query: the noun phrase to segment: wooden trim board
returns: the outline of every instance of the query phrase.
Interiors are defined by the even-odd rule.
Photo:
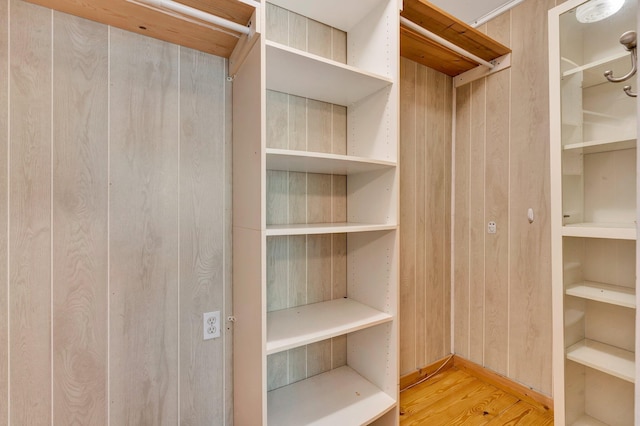
[[[540,393],[528,387],[516,382],[497,373],[456,355],[451,359],[445,358],[437,361],[406,375],[400,378],[400,390],[418,382],[428,375],[432,374],[446,362],[441,371],[445,371],[452,368],[463,370],[472,375],[505,391],[510,393],[541,410],[553,410],[554,405],[553,398]]]

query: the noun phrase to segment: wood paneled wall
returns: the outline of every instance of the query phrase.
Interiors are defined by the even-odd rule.
[[[220,310],[224,319],[231,301],[230,258],[230,86],[226,81],[226,60],[56,12],[17,0],[0,0],[0,76],[0,107],[0,306],[0,349],[0,424],[120,425],[131,424],[231,424],[231,332],[225,328],[221,339],[202,341],[202,312]]]
[[[454,230],[454,347],[457,354],[548,395],[552,394],[551,346],[552,342],[549,199],[549,132],[547,11],[556,5],[555,0],[528,0],[484,25],[481,29],[497,40],[513,49],[511,68],[459,88],[456,94],[456,112]],[[488,221],[497,222],[497,234],[487,234]],[[531,225],[526,218],[528,208],[533,208],[535,219]]]
[[[400,88],[401,92],[400,135],[400,238],[400,364],[401,374],[408,374],[450,354],[451,323],[450,318],[451,222],[450,215],[451,197],[452,101],[452,81],[450,77],[405,58],[401,58]]]

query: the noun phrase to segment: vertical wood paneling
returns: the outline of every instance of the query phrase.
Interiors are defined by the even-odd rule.
[[[25,2],[12,0],[10,4],[10,101],[11,108],[10,129],[10,150],[11,154],[9,219],[11,226],[9,238],[10,350],[10,424],[23,425],[51,423],[51,172],[51,40],[48,36],[51,32],[51,11]]]
[[[202,425],[210,423],[214,419],[223,419],[225,407],[221,403],[211,404],[211,395],[224,395],[224,376],[219,372],[224,371],[224,346],[227,334],[222,327],[222,338],[209,341],[202,341],[202,313],[220,310],[222,318],[226,318],[223,295],[226,283],[224,250],[220,243],[227,238],[225,230],[225,203],[226,179],[224,165],[225,159],[225,101],[225,91],[226,63],[224,59],[181,47],[180,52],[180,224],[180,275],[179,280],[180,310],[180,422],[184,425]]]
[[[415,229],[416,206],[414,183],[416,179],[415,163],[416,139],[416,123],[418,119],[416,108],[416,83],[417,63],[401,57],[400,62],[400,96],[401,100],[400,123],[400,241],[401,246],[399,263],[400,271],[400,368],[401,374],[408,373],[419,367],[416,360],[416,301],[415,294],[416,290],[415,267]]]
[[[54,424],[102,425],[107,423],[107,322],[107,279],[108,237],[107,233],[108,193],[108,114],[106,101],[108,88],[108,30],[104,25],[55,12],[54,16],[53,129],[53,330]]]
[[[7,245],[8,234],[6,225],[8,217],[8,196],[9,192],[7,176],[9,158],[8,151],[8,89],[7,78],[0,78],[0,308],[0,424],[9,424],[8,413],[8,394],[9,390],[8,375],[8,331],[9,313],[7,309],[8,284],[7,275],[8,260]],[[0,75],[7,76],[9,72],[8,65],[8,44],[9,38],[8,1],[0,1]]]
[[[444,197],[445,201],[444,208],[444,244],[443,251],[444,263],[443,267],[444,275],[444,298],[443,302],[444,308],[444,350],[442,353],[446,354],[452,351],[452,329],[453,325],[451,320],[452,304],[452,234],[453,226],[452,221],[453,167],[453,135],[451,129],[453,129],[453,99],[454,91],[453,86],[447,77],[445,85],[444,98],[444,111],[445,131],[444,142],[445,146],[444,157],[445,180],[444,191]]]
[[[111,424],[176,424],[178,420],[178,225],[178,165],[176,161],[179,154],[178,47],[149,38],[141,38],[123,31],[111,29],[111,40],[112,57],[111,64],[111,78],[120,83],[111,87],[111,122],[110,277],[111,335],[110,346]]]
[[[547,11],[556,4],[553,0],[527,1],[512,10],[512,47],[514,51],[512,59],[511,121],[510,190],[510,285],[509,376],[547,394],[551,394],[551,341],[552,337],[551,320],[550,252],[549,197],[549,124],[548,91],[543,89],[548,87],[548,45],[547,32],[538,30],[547,27]],[[530,225],[527,218],[527,208],[533,208],[536,220]]]
[[[487,97],[485,79],[480,79],[471,83],[470,146],[469,179],[468,183],[469,189],[469,344],[468,359],[476,363],[483,365],[484,325],[485,262],[485,198],[485,155],[486,101]],[[500,231],[507,233],[506,229]]]
[[[485,324],[484,365],[495,371],[506,375],[508,364],[508,323],[509,303],[508,298],[509,258],[510,254],[508,249],[510,224],[509,219],[509,177],[510,85],[511,69],[487,77],[487,100],[486,177],[486,201],[485,218],[494,221],[498,224],[498,233],[491,235],[487,235],[485,249]],[[506,13],[488,23],[488,35],[510,46],[510,33],[511,13]]]
[[[470,104],[471,94],[470,84],[457,89],[456,100],[456,118],[455,163],[455,202],[454,209],[455,213],[454,232],[454,254],[455,264],[453,281],[454,301],[454,319],[453,323],[454,331],[455,352],[464,357],[469,357],[469,299],[470,295],[469,286],[469,265],[470,257],[469,222],[470,208],[469,204],[470,192],[469,182],[471,154],[470,138],[471,108]]]

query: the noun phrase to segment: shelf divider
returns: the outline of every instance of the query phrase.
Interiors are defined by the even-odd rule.
[[[562,229],[562,235],[566,237],[602,238],[607,239],[636,240],[636,229],[635,224],[631,223],[579,223],[575,224],[564,225]]]
[[[360,223],[344,222],[342,223],[329,223],[307,224],[271,225],[267,225],[267,236],[307,235],[365,232],[386,231],[396,230],[396,224],[374,224]]]
[[[268,402],[268,423],[280,426],[295,426],[307,424],[316,426],[359,425],[369,424],[383,415],[396,405],[396,401],[357,373],[349,367],[344,366],[310,378],[269,392],[267,396]]]
[[[267,160],[267,169],[285,171],[329,174],[344,175],[349,175],[366,172],[392,168],[396,166],[396,162],[344,155],[280,149],[266,148]]]
[[[568,286],[566,290],[566,294],[572,296],[625,307],[636,309],[635,289],[597,282],[585,281]]]

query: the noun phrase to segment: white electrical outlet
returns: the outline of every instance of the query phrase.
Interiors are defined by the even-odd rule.
[[[497,231],[497,227],[496,222],[492,221],[491,221],[489,222],[488,223],[488,233],[491,234],[495,234]]]
[[[206,340],[212,339],[220,337],[221,333],[220,315],[220,311],[213,312],[203,313],[203,339]]]

